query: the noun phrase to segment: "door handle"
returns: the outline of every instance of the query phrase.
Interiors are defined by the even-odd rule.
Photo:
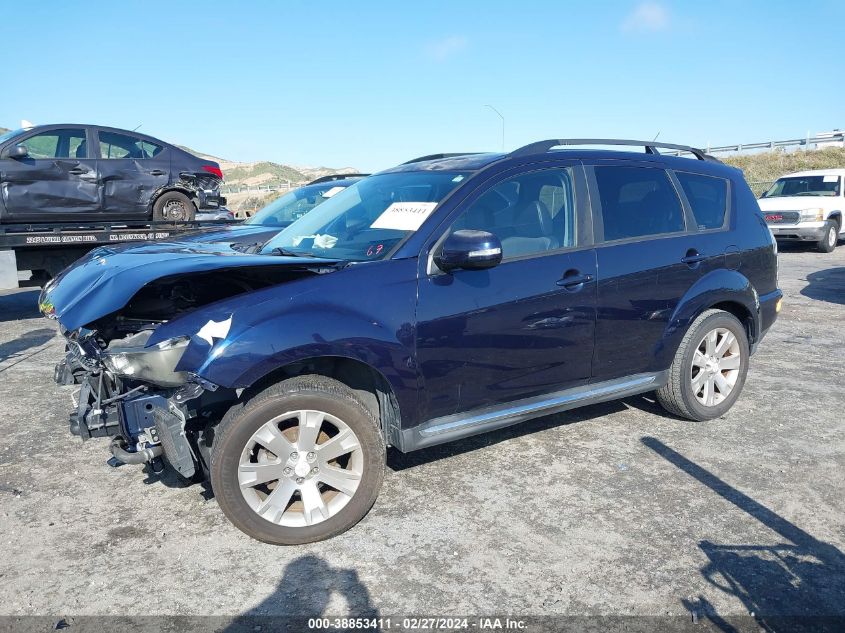
[[[77,168],[70,169],[68,173],[74,175],[80,175],[89,173],[89,170],[82,168],[77,167]]]
[[[689,265],[693,266],[707,259],[707,256],[698,252],[698,251],[694,249],[689,249],[686,254],[681,260],[681,262]]]
[[[162,170],[155,169],[151,171],[150,170],[149,174],[155,176],[159,176],[166,175],[167,172],[166,172]]]
[[[576,270],[568,270],[561,279],[557,280],[556,285],[560,286],[568,290],[577,290],[586,283],[590,282],[594,279],[593,275],[587,274],[583,274]]]

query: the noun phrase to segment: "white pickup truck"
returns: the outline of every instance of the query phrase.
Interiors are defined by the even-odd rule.
[[[840,239],[845,237],[845,226],[842,221],[845,210],[845,187],[843,181],[845,169],[826,169],[798,172],[785,175],[777,180],[762,196],[758,202],[769,228],[776,239],[815,242],[821,252],[832,252]]]

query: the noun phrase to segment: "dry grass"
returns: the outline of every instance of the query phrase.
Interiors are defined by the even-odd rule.
[[[777,151],[754,154],[733,155],[726,157],[719,157],[722,161],[738,168],[744,172],[746,181],[752,184],[755,193],[759,193],[766,188],[764,184],[755,183],[770,183],[785,174],[798,171],[816,169],[845,168],[845,148],[829,147],[820,150],[798,151],[789,152]]]

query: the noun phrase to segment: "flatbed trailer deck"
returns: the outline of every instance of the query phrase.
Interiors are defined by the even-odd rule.
[[[173,222],[140,222],[136,223],[95,221],[91,222],[11,224],[0,225],[0,289],[18,288],[18,271],[32,271],[31,285],[41,285],[84,254],[99,246],[125,242],[167,239],[205,227],[240,223],[232,220],[212,220],[207,221]]]

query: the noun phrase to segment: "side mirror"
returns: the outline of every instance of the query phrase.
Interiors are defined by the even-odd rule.
[[[2,156],[4,158],[10,158],[15,159],[24,158],[28,156],[28,149],[23,145],[14,145],[7,148],[3,151]]]
[[[476,230],[458,230],[448,236],[435,256],[434,261],[437,266],[445,272],[457,269],[477,270],[491,268],[499,264],[502,259],[502,246],[498,237],[490,232]]]

